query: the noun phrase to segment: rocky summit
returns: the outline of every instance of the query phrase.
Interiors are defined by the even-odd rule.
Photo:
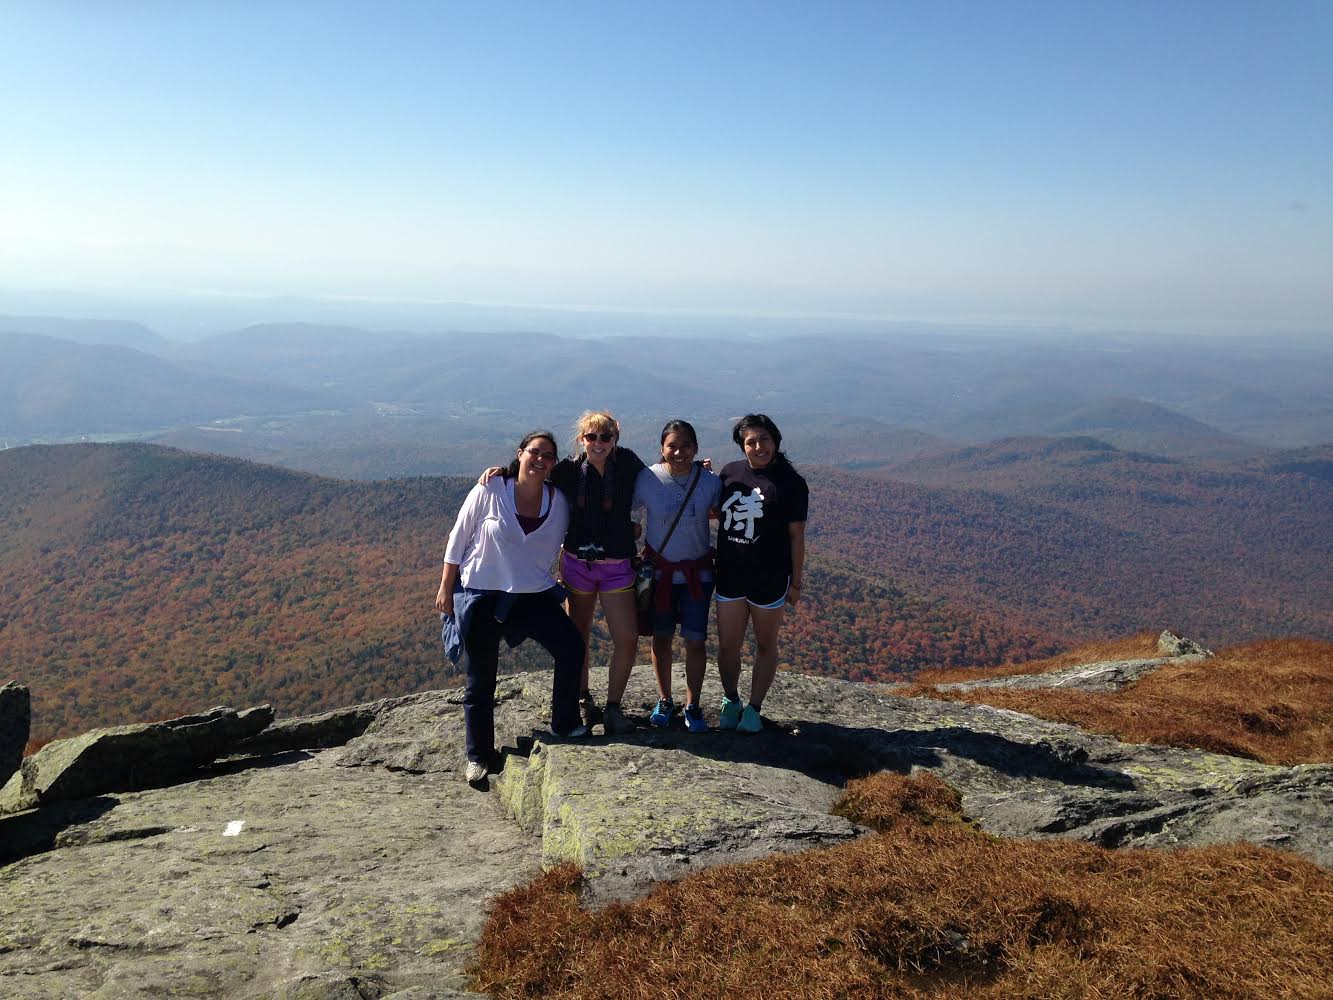
[[[24,997],[442,998],[467,996],[467,971],[489,899],[557,860],[576,860],[589,875],[588,905],[644,893],[655,883],[718,864],[845,841],[865,831],[827,811],[849,776],[931,769],[961,792],[964,813],[997,836],[1074,837],[1110,846],[1164,847],[1244,840],[1295,851],[1325,866],[1332,865],[1333,766],[1274,767],[1204,752],[1131,744],[987,706],[898,696],[889,688],[782,673],[765,705],[765,729],[756,736],[646,726],[654,696],[650,668],[638,667],[624,703],[644,723],[634,735],[561,742],[545,730],[550,673],[515,674],[499,681],[497,715],[503,765],[478,788],[463,782],[461,691],[432,691],[303,719],[270,721],[266,710],[213,712],[157,726],[123,727],[52,744],[26,760],[0,796],[0,908],[0,996]],[[1089,664],[1017,683],[1110,688],[1168,661]],[[716,708],[721,694],[711,678],[704,704]]]

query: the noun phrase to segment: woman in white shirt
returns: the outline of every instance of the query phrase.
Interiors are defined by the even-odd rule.
[[[509,467],[487,483],[475,485],[463,503],[449,536],[435,608],[445,619],[444,635],[447,648],[452,635],[466,672],[464,704],[468,782],[478,783],[488,775],[494,760],[494,699],[500,638],[514,646],[526,639],[534,639],[554,657],[551,730],[562,737],[587,735],[580,723],[578,698],[585,643],[562,607],[564,595],[551,573],[569,523],[569,506],[559,491],[545,482],[559,458],[553,434],[536,430],[523,438]]]

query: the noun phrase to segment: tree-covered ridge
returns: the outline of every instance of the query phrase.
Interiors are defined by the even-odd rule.
[[[961,606],[1001,618],[1007,625],[1091,640],[1171,623],[1212,646],[1296,632],[1333,639],[1333,620],[1326,596],[1333,591],[1333,482],[1295,470],[1204,467],[1119,450],[1090,439],[1003,441],[897,467],[881,481],[830,471],[811,518],[812,550],[893,580],[906,590],[945,596]]]
[[[214,704],[271,701],[285,712],[328,707],[410,690],[443,681],[428,593],[448,525],[468,487],[458,481],[422,479],[353,485],[256,465],[142,446],[77,446],[17,451],[47,491],[26,489],[6,455],[2,521],[7,544],[0,581],[0,664],[33,687],[36,735],[52,736],[91,725],[170,716]]]
[[[0,451],[0,675],[32,686],[37,739],[67,734],[90,726],[173,716],[219,704],[273,703],[282,714],[314,711],[448,683],[431,604],[446,533],[471,481],[428,477],[353,484],[252,463],[141,445],[73,445]],[[781,663],[804,672],[859,679],[897,680],[925,667],[980,666],[1031,659],[1079,641],[1170,625],[1213,646],[1291,631],[1329,638],[1331,485],[1310,475],[1262,470],[1215,472],[1087,445],[1060,443],[1053,454],[999,461],[988,479],[975,464],[951,470],[975,488],[873,480],[817,468],[802,468],[811,484],[810,558],[801,608],[784,623]],[[545,665],[540,650],[528,643],[506,657],[517,668]],[[592,657],[601,664],[608,650],[595,628]]]

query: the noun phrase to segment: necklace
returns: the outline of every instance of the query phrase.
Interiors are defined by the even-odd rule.
[[[693,468],[680,475],[671,472],[669,465],[666,469],[671,480],[678,488],[683,489],[687,488],[690,482],[693,472]]]

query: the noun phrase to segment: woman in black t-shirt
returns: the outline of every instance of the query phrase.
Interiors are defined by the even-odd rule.
[[[760,706],[775,676],[777,665],[777,638],[786,605],[796,608],[801,592],[805,550],[805,525],[808,507],[808,486],[780,450],[781,432],[766,414],[749,414],[733,427],[733,439],[745,452],[745,459],[728,465],[722,470],[715,574],[720,675],[724,690],[719,728],[754,734],[762,729]],[[740,651],[747,627],[753,623],[756,650],[749,701],[743,708],[739,699]]]
[[[632,450],[619,446],[620,425],[608,412],[585,411],[575,427],[575,457],[559,462],[550,479],[570,503],[571,514],[560,562],[560,574],[568,593],[567,611],[587,645],[598,599],[613,643],[605,714],[601,719],[608,735],[631,732],[635,725],[624,716],[620,703],[638,651],[638,633],[632,558],[636,553],[636,539],[630,515],[635,483],[644,464]],[[585,724],[592,726],[601,716],[589,690],[589,675],[586,654],[582,675],[581,711]]]

